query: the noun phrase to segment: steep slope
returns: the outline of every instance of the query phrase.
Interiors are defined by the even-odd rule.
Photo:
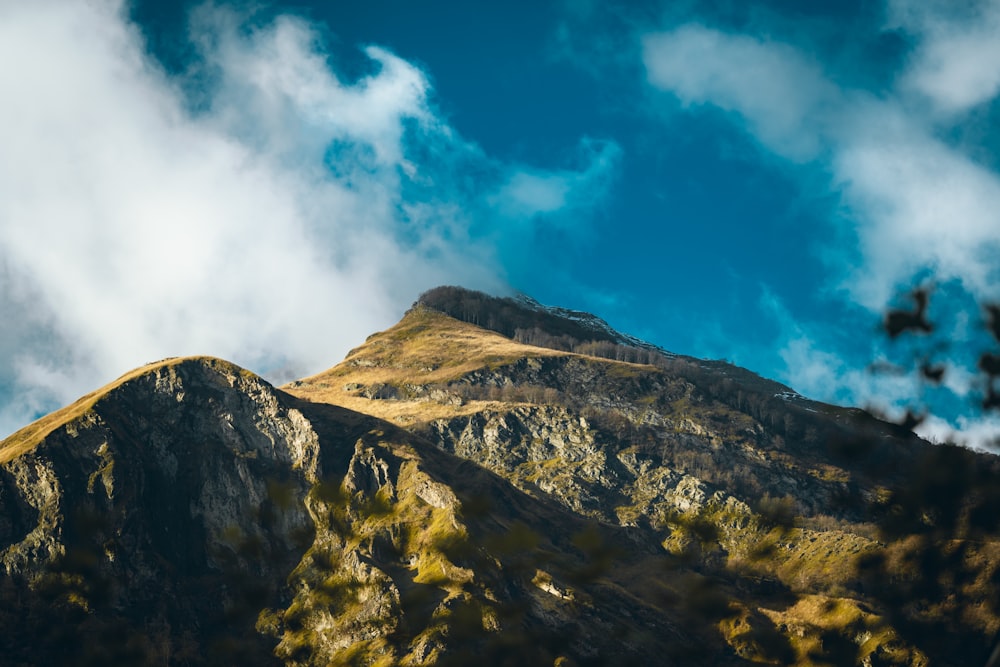
[[[21,630],[4,632],[5,656],[43,663],[112,660],[143,654],[155,662],[173,656],[211,655],[225,645],[241,646],[248,658],[267,650],[262,641],[244,641],[247,618],[240,618],[247,598],[275,599],[284,574],[293,567],[313,526],[306,510],[276,512],[271,497],[274,484],[287,485],[301,495],[317,477],[318,437],[299,412],[282,403],[269,385],[253,374],[216,359],[170,359],[144,368],[15,435],[0,445],[6,461],[0,468],[0,510],[7,520],[0,528],[1,562],[23,608],[7,606],[4,627]],[[214,645],[203,654],[209,635]],[[119,646],[113,637],[129,638]]]
[[[616,332],[593,316],[445,287],[420,300],[395,327],[371,336],[336,367],[279,389],[231,363],[209,358],[168,359],[139,369],[0,442],[0,662],[12,664],[134,664],[441,665],[768,664],[984,665],[1000,623],[999,471],[995,458],[923,443],[910,433],[862,413],[808,401],[781,385],[727,364],[679,357]]]
[[[736,651],[750,658],[774,658],[767,649],[750,647],[742,633],[764,616],[786,630],[785,652],[805,664],[842,661],[893,660],[905,665],[921,661],[913,645],[936,651],[939,664],[964,664],[986,653],[998,625],[991,578],[998,570],[996,526],[962,544],[947,558],[980,565],[959,568],[973,581],[956,596],[939,589],[935,599],[914,597],[905,614],[898,613],[898,591],[877,591],[888,562],[910,591],[927,572],[901,565],[908,558],[927,558],[906,539],[939,530],[920,517],[941,509],[917,507],[895,490],[923,486],[936,460],[947,470],[978,470],[985,479],[998,480],[996,458],[928,446],[908,432],[862,413],[808,401],[788,388],[727,364],[687,359],[648,347],[628,347],[629,338],[583,317],[561,322],[555,312],[530,304],[445,287],[420,300],[398,325],[372,337],[335,368],[287,387],[298,395],[382,416],[432,440],[442,449],[486,466],[530,495],[559,503],[576,514],[626,528],[742,591],[731,601],[739,611],[719,625]],[[900,534],[886,532],[885,517],[897,513],[914,519]],[[989,492],[973,504],[987,512],[998,500]],[[772,599],[780,590],[812,603]],[[542,347],[515,342],[500,332],[549,345]],[[642,365],[582,353],[648,361]],[[971,534],[954,532],[934,544]]]
[[[638,572],[653,572],[661,592],[693,585],[700,577],[671,567],[655,546],[575,516],[556,505],[529,498],[498,477],[378,419],[333,406],[307,403],[275,389],[253,374],[217,359],[191,358],[150,365],[0,444],[10,454],[0,468],[0,560],[3,564],[2,653],[7,664],[467,664],[474,657],[492,663],[637,664],[680,653],[718,665],[728,659],[710,631],[656,605]],[[604,564],[604,544],[630,544],[613,571]]]
[[[418,304],[397,326],[374,336],[333,369],[287,386],[289,392],[312,401],[333,403],[385,418],[431,438],[445,449],[476,460],[497,472],[527,477],[545,475],[546,467],[559,474],[570,472],[572,461],[602,456],[608,490],[620,487],[628,467],[660,471],[662,464],[698,475],[750,497],[797,495],[801,514],[814,516],[850,491],[859,491],[850,459],[840,460],[816,444],[818,432],[788,443],[775,430],[790,431],[789,424],[800,414],[814,415],[811,402],[773,398],[784,410],[777,429],[721,401],[688,378],[695,373],[682,361],[681,372],[648,364],[636,364],[522,344]],[[823,405],[834,418],[812,417],[828,434],[843,439],[864,436],[898,452],[914,443],[913,436],[901,438],[892,426],[867,420],[860,426],[877,426],[879,432],[840,429],[841,410]],[[593,516],[613,521],[610,510]],[[874,494],[878,488],[873,485],[864,492]],[[579,502],[570,509],[581,511]],[[620,453],[629,463],[618,461]]]

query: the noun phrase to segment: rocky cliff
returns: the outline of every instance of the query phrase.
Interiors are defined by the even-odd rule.
[[[1000,622],[996,606],[1000,551],[995,515],[997,467],[994,458],[927,445],[901,429],[856,412],[806,401],[787,388],[728,365],[677,357],[614,332],[596,318],[465,292],[437,292],[415,306],[396,327],[372,336],[335,368],[278,389],[244,369],[210,358],[169,359],[140,369],[0,442],[0,619],[2,664],[493,664],[985,664]]]

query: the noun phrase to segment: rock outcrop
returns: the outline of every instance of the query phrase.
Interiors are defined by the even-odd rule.
[[[680,638],[674,616],[634,599],[622,582],[600,580],[576,542],[581,534],[599,542],[618,540],[616,533],[520,493],[501,478],[377,419],[328,405],[308,404],[274,388],[254,374],[217,359],[193,358],[154,364],[59,414],[31,448],[0,466],[3,534],[5,658],[12,664],[406,664],[461,664],[488,656],[543,665],[561,661],[633,664],[652,660]],[[635,631],[621,622],[641,618],[643,632],[624,646],[608,629]],[[627,558],[635,564],[658,556],[649,548]],[[22,447],[24,433],[6,445]]]

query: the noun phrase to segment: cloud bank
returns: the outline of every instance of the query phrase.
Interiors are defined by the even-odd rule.
[[[185,79],[169,77],[150,56],[119,1],[0,3],[0,147],[0,412],[0,436],[142,363],[170,355],[209,354],[226,357],[279,381],[323,369],[370,333],[393,322],[421,290],[446,282],[502,290],[504,276],[488,245],[469,234],[474,223],[494,234],[535,215],[530,207],[547,211],[599,197],[603,174],[615,166],[604,151],[579,169],[548,172],[523,165],[497,163],[457,135],[435,109],[429,79],[417,68],[378,46],[365,49],[372,73],[354,82],[340,78],[316,31],[303,20],[286,16],[256,27],[238,13],[210,5],[192,14],[191,35],[199,57]]]

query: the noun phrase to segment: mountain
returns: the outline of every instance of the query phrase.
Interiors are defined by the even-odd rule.
[[[394,327],[373,335],[332,369],[278,388],[232,363],[210,358],[168,359],[142,367],[0,442],[0,665],[127,664],[447,665],[766,664],[986,665],[1000,622],[999,466],[996,457],[923,442],[908,431],[862,412],[809,401],[786,387],[734,366],[675,355],[617,332],[594,315],[542,306],[525,297],[501,298],[445,286],[426,293]]]

